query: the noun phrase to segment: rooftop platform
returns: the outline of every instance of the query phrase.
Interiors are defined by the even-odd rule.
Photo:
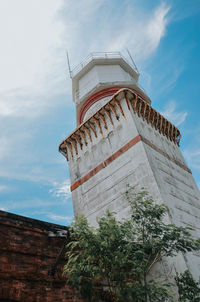
[[[73,69],[70,74],[72,79],[76,77],[80,77],[94,66],[97,65],[103,65],[118,64],[128,72],[132,74],[138,78],[139,77],[139,73],[136,66],[133,62],[129,62],[120,52],[92,52],[79,64],[74,68]]]

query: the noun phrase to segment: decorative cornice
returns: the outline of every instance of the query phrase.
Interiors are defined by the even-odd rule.
[[[123,93],[125,98],[128,109],[131,110],[144,120],[154,128],[158,131],[179,146],[180,139],[181,137],[180,132],[177,128],[146,102],[135,92],[130,89],[124,88],[118,91],[111,99],[96,112],[77,128],[67,138],[63,140],[59,146],[59,150],[67,159],[69,151],[73,159],[75,154],[78,155],[78,145],[82,151],[83,145],[87,146],[89,141],[92,142],[92,132],[96,138],[100,133],[102,136],[104,131],[107,131],[108,127],[106,120],[108,118],[113,126],[116,120],[119,120],[119,114],[126,118],[121,105],[121,100],[117,100],[120,93]]]

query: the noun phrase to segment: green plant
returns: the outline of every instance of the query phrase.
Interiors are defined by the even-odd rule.
[[[126,193],[126,197],[131,206],[132,212],[130,219],[119,221],[116,220],[113,214],[108,211],[105,216],[99,219],[97,229],[90,227],[85,217],[78,217],[71,227],[71,240],[67,246],[67,262],[64,268],[64,272],[67,276],[67,282],[75,288],[80,296],[88,301],[95,302],[109,301],[112,302],[132,302],[156,302],[173,301],[172,294],[172,286],[167,282],[157,282],[153,280],[148,280],[148,276],[157,261],[158,262],[164,257],[171,257],[178,253],[196,250],[200,247],[199,240],[194,240],[191,236],[188,229],[170,224],[164,224],[163,219],[167,212],[166,205],[157,205],[144,189],[136,195],[133,187],[128,187]]]
[[[200,300],[200,289],[199,285],[193,278],[191,274],[187,269],[185,272],[181,274],[177,274],[175,278],[176,283],[178,288],[179,296],[179,302],[199,302]]]

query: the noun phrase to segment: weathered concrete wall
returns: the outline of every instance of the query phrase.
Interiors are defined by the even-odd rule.
[[[186,167],[185,161],[180,151],[179,147],[162,135],[157,131],[152,131],[152,128],[144,121],[137,117],[136,118],[136,122],[139,133],[150,140],[152,144],[164,152],[169,155],[170,159],[163,155],[150,145],[144,143],[145,150],[153,173],[164,203],[168,206],[172,223],[177,225],[186,227],[187,226],[195,228],[192,233],[195,238],[198,238],[200,233],[200,194],[191,172],[184,169],[175,163],[174,161],[181,163]],[[196,279],[198,279],[200,275],[200,255],[198,251],[194,253],[190,253],[185,256],[186,263],[190,271],[192,272]]]
[[[14,300],[24,302],[73,302],[82,302],[74,299],[74,293],[66,284],[66,282],[62,275],[62,270],[64,263],[64,257],[61,258],[56,269],[56,273],[53,278],[49,273],[53,264],[65,241],[65,237],[56,237],[61,232],[66,232],[66,227],[40,221],[0,211],[0,300]],[[54,234],[55,237],[48,236]]]
[[[106,121],[109,129],[103,133],[103,137],[99,132],[97,137],[92,133],[92,143],[88,143],[88,146],[83,148],[83,151],[79,148],[77,157],[69,160],[72,184],[102,163],[114,154],[119,151],[119,156],[108,165],[77,188],[72,193],[75,214],[84,213],[89,219],[92,224],[96,224],[96,217],[102,216],[108,207],[112,211],[116,212],[119,218],[127,217],[129,206],[123,195],[126,189],[126,184],[145,186],[157,201],[161,200],[161,196],[152,170],[149,164],[148,158],[142,141],[137,142],[134,146],[124,152],[119,150],[140,134],[139,133],[135,121],[136,116],[132,111],[128,109],[125,99],[122,99],[120,103],[126,118],[124,118],[118,110],[119,120],[114,122],[114,127],[108,118]]]
[[[191,172],[188,168],[177,144],[166,136],[162,134],[143,118],[134,112],[132,108],[128,108],[125,98],[121,97],[120,102],[124,117],[118,107],[115,115],[119,118],[112,124],[107,116],[106,121],[107,129],[103,129],[97,127],[97,138],[92,132],[92,143],[88,141],[87,146],[83,146],[82,151],[79,145],[77,154],[73,158],[69,155],[69,162],[71,175],[72,193],[75,214],[85,213],[92,225],[96,225],[96,218],[102,216],[105,212],[107,208],[116,213],[117,217],[121,219],[129,215],[129,206],[123,194],[126,189],[127,184],[140,187],[145,187],[158,203],[166,203],[170,211],[169,221],[179,225],[192,226],[196,229],[193,233],[197,238],[200,227],[200,204],[199,191],[192,176]],[[180,270],[184,263],[185,269],[187,266],[196,278],[199,276],[200,262],[199,254],[188,254],[183,262],[182,256],[177,262],[176,267]],[[114,113],[112,117],[114,121]]]
[[[134,84],[132,85],[137,85],[137,80],[132,77],[118,65],[98,65],[100,66],[95,66],[80,78],[79,83],[79,98],[81,99],[91,91],[97,86],[106,84],[106,85],[114,83],[116,85],[125,83],[127,86],[127,83]]]

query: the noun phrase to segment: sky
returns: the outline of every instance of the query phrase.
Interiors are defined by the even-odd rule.
[[[152,106],[160,112],[180,129],[182,136],[180,148],[197,183],[200,188],[200,63],[200,0],[97,0],[83,0],[79,1],[67,0],[0,0],[0,143],[0,209],[17,214],[64,225],[69,224],[73,217],[73,211],[70,193],[70,182],[67,161],[58,151],[59,144],[75,127],[75,107],[72,101],[71,84],[67,66],[66,49],[68,51],[72,68],[82,61],[92,51],[119,51],[126,55],[126,49],[129,49],[140,72],[140,83],[152,100]]]

